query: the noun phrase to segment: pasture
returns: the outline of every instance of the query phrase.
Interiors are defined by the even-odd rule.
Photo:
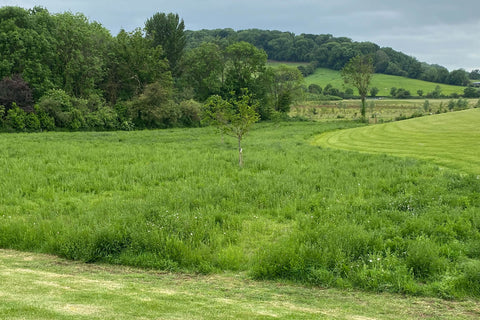
[[[459,110],[458,105],[462,103],[464,108],[480,107],[480,99],[425,99],[381,99],[367,99],[366,115],[368,122],[373,124],[405,119],[412,117],[416,117],[448,112],[451,110]],[[305,101],[299,100],[292,106],[289,114],[293,117],[299,117],[311,120],[318,121],[345,119],[356,120],[360,119],[360,112],[361,100],[345,100],[335,101]]]
[[[401,88],[408,90],[412,96],[418,96],[417,91],[422,89],[424,95],[435,90],[436,86],[440,86],[442,94],[448,96],[454,93],[463,94],[464,87],[451,85],[434,83],[415,79],[411,79],[404,77],[382,74],[374,74],[371,83],[370,87],[377,87],[379,90],[377,96],[390,96],[390,91],[392,87]],[[345,86],[339,71],[323,68],[318,68],[315,73],[305,78],[305,83],[307,87],[311,84],[317,84],[324,88],[327,84],[331,84],[333,87],[344,91]],[[357,93],[356,88],[353,92]]]
[[[291,281],[314,286],[453,298],[478,297],[480,290],[480,182],[478,176],[424,160],[329,149],[311,145],[312,138],[326,132],[357,127],[359,123],[347,121],[323,122],[258,123],[244,141],[245,168],[238,169],[235,139],[220,136],[212,128],[180,129],[130,132],[94,132],[14,134],[0,134],[0,188],[0,247],[26,251],[54,254],[69,259],[92,263],[108,263],[166,271],[211,274],[229,273],[242,274],[251,279]]]

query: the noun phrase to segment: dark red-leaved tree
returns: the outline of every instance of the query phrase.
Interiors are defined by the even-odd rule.
[[[15,104],[22,109],[27,112],[33,112],[34,110],[33,106],[34,102],[31,89],[26,81],[19,75],[15,75],[3,78],[0,82],[0,105],[3,105],[5,108],[5,112],[12,108],[13,103],[17,103]]]

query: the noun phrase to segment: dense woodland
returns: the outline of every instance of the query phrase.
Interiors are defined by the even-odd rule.
[[[449,72],[446,68],[424,64],[402,53],[367,42],[358,43],[346,38],[336,38],[330,35],[295,35],[288,32],[253,30],[234,31],[230,29],[216,30],[186,31],[183,20],[176,14],[155,13],[142,27],[129,32],[121,30],[115,37],[99,23],[89,21],[84,15],[69,13],[51,14],[47,9],[36,7],[29,10],[17,7],[1,7],[0,12],[0,126],[1,130],[30,131],[61,129],[70,130],[124,130],[181,126],[199,126],[202,119],[202,104],[214,94],[226,100],[243,99],[241,95],[248,95],[261,119],[270,119],[286,113],[296,92],[301,89],[302,77],[311,73],[318,67],[341,69],[350,58],[360,54],[371,54],[374,58],[375,72],[406,76],[438,82],[465,85],[469,82],[467,72],[460,70]],[[283,67],[272,69],[266,67],[267,59],[310,62],[298,69]]]
[[[371,55],[374,59],[375,72],[385,74],[401,76],[433,82],[465,86],[469,84],[469,77],[476,80],[480,74],[480,70],[475,70],[469,73],[461,69],[450,72],[444,67],[437,65],[431,65],[420,62],[415,58],[388,47],[380,47],[376,44],[369,42],[356,42],[346,37],[335,37],[330,34],[304,34],[296,35],[290,32],[273,31],[254,29],[235,31],[231,29],[219,29],[215,30],[186,31],[188,47],[195,47],[204,42],[230,43],[240,41],[248,42],[265,51],[270,59],[280,61],[303,62],[311,62],[314,67],[322,67],[339,70],[352,58],[359,55]],[[308,68],[303,71],[308,75]]]

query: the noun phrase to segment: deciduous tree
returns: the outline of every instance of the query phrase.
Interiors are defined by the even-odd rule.
[[[217,95],[211,96],[204,105],[204,117],[218,128],[224,134],[235,137],[238,143],[239,161],[239,166],[243,167],[243,157],[242,140],[249,130],[252,125],[260,119],[259,114],[255,111],[257,107],[251,95],[245,90],[239,98],[233,98],[228,101]]]
[[[174,77],[180,76],[180,68],[178,68],[178,64],[183,55],[186,44],[186,40],[184,32],[185,27],[183,19],[180,19],[178,14],[168,13],[169,14],[161,13],[156,13],[151,18],[146,21],[145,26],[146,34],[147,38],[151,38],[154,46],[162,46],[164,55],[168,61]]]
[[[33,112],[33,100],[32,91],[27,83],[23,79],[20,75],[15,75],[11,77],[6,77],[0,81],[0,105],[5,106],[5,112],[8,112],[9,109],[13,108],[13,105],[17,106],[25,111],[29,112]]]
[[[276,111],[285,113],[290,111],[290,105],[296,92],[299,93],[303,80],[303,76],[301,72],[296,68],[289,67],[286,65],[281,65],[273,70],[273,76],[271,88],[273,99],[274,97]]]
[[[365,119],[366,113],[366,98],[374,70],[372,59],[370,56],[356,56],[349,61],[342,70],[341,74],[346,84],[351,83],[358,91],[362,101],[361,112],[362,118]]]

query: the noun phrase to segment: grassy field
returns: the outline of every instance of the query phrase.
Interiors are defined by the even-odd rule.
[[[390,91],[392,87],[407,89],[414,96],[418,96],[417,91],[422,90],[425,95],[430,92],[434,91],[437,85],[440,86],[444,95],[451,95],[452,93],[463,94],[464,87],[433,83],[419,80],[396,76],[381,74],[374,74],[370,87],[377,87],[379,90],[378,96],[390,96]],[[330,69],[320,68],[315,71],[315,73],[305,78],[305,82],[307,86],[313,83],[320,85],[323,89],[329,82],[333,87],[344,91],[344,83],[339,71],[332,70]]]
[[[257,124],[243,143],[245,163],[244,169],[238,169],[235,139],[222,138],[211,128],[162,130],[158,131],[0,134],[0,247],[19,250],[54,254],[65,258],[87,262],[119,264],[161,270],[210,274],[239,273],[253,279],[293,281],[315,286],[451,298],[478,297],[480,292],[480,181],[476,175],[441,167],[428,161],[321,148],[310,145],[311,139],[325,132],[355,127],[362,124],[348,121],[330,122],[286,122]],[[479,144],[470,147],[478,150]]]
[[[267,66],[269,67],[273,67],[273,68],[277,67],[281,65],[286,65],[292,67],[305,66],[309,64],[305,62],[286,62],[282,61],[268,60],[267,62]]]
[[[280,282],[254,282],[243,276],[230,274],[203,276],[199,275],[162,273],[131,268],[105,265],[77,263],[45,255],[0,250],[0,317],[5,320],[110,319],[261,319],[447,319],[478,319],[480,312],[478,301],[468,300],[458,302],[429,298],[410,297],[388,294],[371,294],[363,292],[303,287]]]
[[[407,157],[416,157],[432,161],[444,166],[457,168],[465,172],[480,175],[480,148],[478,147],[480,139],[480,109],[472,109],[453,113],[442,114],[385,124],[325,133],[314,142],[320,146],[375,153],[382,153]]]
[[[480,107],[480,99],[435,99],[431,100],[413,99],[367,99],[366,118],[371,123],[380,123],[409,118],[448,112],[453,104],[452,110],[455,111],[459,103],[465,103],[467,108]],[[360,119],[360,112],[361,100],[321,101],[303,101],[300,99],[291,107],[290,116],[305,118],[310,120],[319,121],[344,119],[355,120]]]

